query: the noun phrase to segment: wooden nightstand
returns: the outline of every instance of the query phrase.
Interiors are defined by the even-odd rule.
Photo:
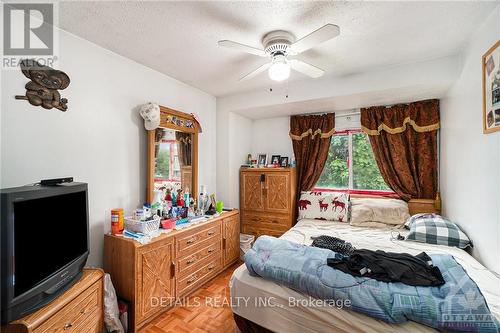
[[[49,332],[54,333],[58,332],[87,333],[101,333],[103,329],[103,280],[104,272],[100,269],[85,269],[82,278],[74,285],[64,293],[44,307],[27,316],[12,322],[2,327],[1,331],[7,333],[42,333]]]

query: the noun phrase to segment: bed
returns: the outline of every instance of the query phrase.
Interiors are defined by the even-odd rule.
[[[305,295],[262,278],[250,276],[244,264],[234,271],[230,281],[232,307],[236,321],[241,331],[266,331],[266,329],[276,332],[369,332],[436,332],[435,329],[413,322],[397,325],[387,323],[353,311],[345,310],[315,302]],[[423,251],[430,253],[444,253],[451,254],[477,284],[484,296],[493,315],[500,320],[500,278],[483,266],[465,251],[455,247],[394,240],[398,232],[404,235],[407,231],[399,229],[395,231],[389,228],[372,228],[354,227],[346,223],[302,219],[280,238],[309,246],[312,242],[311,236],[328,235],[338,237],[352,243],[354,247],[374,250],[378,249],[391,252],[402,252],[417,254]],[[291,296],[293,303],[288,302]]]

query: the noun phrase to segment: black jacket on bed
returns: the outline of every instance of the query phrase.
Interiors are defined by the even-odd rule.
[[[354,250],[350,256],[339,259],[330,258],[326,260],[329,266],[351,275],[359,277],[367,277],[386,282],[400,282],[414,286],[438,286],[445,283],[439,268],[432,265],[432,259],[424,252],[415,256],[405,253],[395,253],[385,252],[380,250],[374,251],[363,249]]]

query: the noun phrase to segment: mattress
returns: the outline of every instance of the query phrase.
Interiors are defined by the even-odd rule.
[[[234,271],[230,281],[231,303],[233,312],[261,326],[276,332],[298,333],[303,332],[399,332],[436,332],[435,329],[413,322],[395,325],[384,322],[353,311],[346,310],[341,308],[343,304],[332,306],[293,290],[262,278],[250,276],[244,264]],[[500,278],[492,272],[487,269],[465,251],[458,248],[445,246],[394,240],[397,233],[403,234],[407,231],[400,230],[354,227],[346,223],[320,221],[304,219],[299,222],[280,238],[302,244],[310,245],[312,241],[311,237],[322,235],[331,235],[345,240],[353,244],[357,248],[363,248],[373,250],[379,249],[390,252],[403,252],[415,255],[423,251],[430,253],[444,253],[453,255],[456,260],[476,283],[483,294],[493,315],[500,319]]]

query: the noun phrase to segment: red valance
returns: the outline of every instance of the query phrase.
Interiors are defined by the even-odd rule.
[[[330,138],[334,134],[335,130],[334,128],[335,124],[335,113],[328,113],[330,114],[316,115],[292,116],[291,119],[291,126],[289,134],[292,140],[296,140],[300,141],[309,136],[313,139],[317,136],[323,139]]]
[[[404,104],[393,105],[389,107],[381,106],[377,106],[361,109],[361,127],[364,132],[369,135],[380,135],[381,130],[391,134],[396,134],[404,132],[410,126],[417,132],[425,132],[434,131],[440,128],[439,113],[439,100],[433,99]]]

